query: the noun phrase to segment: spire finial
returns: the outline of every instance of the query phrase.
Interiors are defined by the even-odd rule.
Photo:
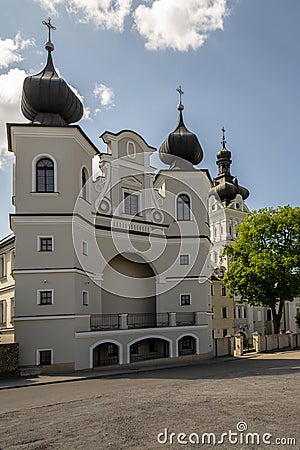
[[[222,146],[225,150],[226,146],[226,142],[225,133],[226,131],[223,125],[221,132],[222,130],[222,139],[221,144],[222,142]]]
[[[181,111],[184,109],[184,105],[182,103],[182,96],[184,93],[182,90],[181,85],[178,85],[180,86],[176,89],[179,94],[179,103],[177,107],[178,110]]]
[[[54,46],[52,42],[51,41],[51,30],[56,30],[56,27],[51,24],[51,18],[49,17],[47,22],[46,20],[42,21],[43,26],[44,25],[47,26],[48,30],[48,41],[45,45],[45,47],[48,52],[52,52],[54,50]]]

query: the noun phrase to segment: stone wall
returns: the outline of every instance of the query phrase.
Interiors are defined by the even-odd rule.
[[[223,338],[218,338],[214,339],[214,355],[215,357],[219,357],[231,355],[233,356],[234,355],[235,343],[235,337],[225,337]]]
[[[253,335],[253,344],[255,348],[256,352],[265,352],[277,350],[283,350],[287,349],[288,350],[295,348],[300,348],[300,334],[293,333],[289,332],[277,335],[269,335],[263,336],[256,332]]]
[[[10,376],[18,374],[19,358],[19,345],[16,343],[12,343],[8,344],[0,344],[0,377]]]

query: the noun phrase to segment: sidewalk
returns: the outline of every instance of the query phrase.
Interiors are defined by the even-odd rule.
[[[155,364],[147,366],[115,368],[101,369],[97,370],[97,369],[86,371],[81,371],[63,374],[46,374],[34,376],[20,377],[16,377],[1,379],[0,377],[0,390],[45,385],[55,383],[60,383],[80,381],[91,379],[96,379],[108,377],[128,375],[134,373],[141,373],[150,371],[159,370],[198,365],[199,366],[220,363],[228,361],[234,361],[238,359],[232,356],[221,357],[207,360],[191,362],[181,362],[158,365],[160,364]]]

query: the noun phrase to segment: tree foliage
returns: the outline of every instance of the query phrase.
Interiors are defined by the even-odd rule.
[[[229,262],[229,268],[224,279],[225,284],[229,290],[229,295],[240,295],[242,300],[247,302],[251,305],[260,305],[272,308],[274,332],[278,334],[285,301],[292,301],[294,297],[300,293],[300,207],[285,206],[276,208],[265,208],[248,214],[242,224],[237,227],[237,238],[234,243],[225,246],[224,253],[227,257]]]

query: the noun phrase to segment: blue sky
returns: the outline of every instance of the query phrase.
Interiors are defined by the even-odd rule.
[[[28,122],[20,113],[19,102],[23,78],[27,75],[38,72],[45,65],[46,55],[44,47],[48,32],[41,22],[50,15],[56,28],[52,38],[55,48],[53,55],[55,65],[64,79],[74,87],[84,99],[86,118],[78,123],[100,150],[105,150],[99,136],[105,130],[116,132],[122,129],[132,129],[142,135],[149,144],[158,148],[177,123],[177,85],[182,84],[185,123],[199,138],[205,154],[201,167],[209,168],[211,175],[216,176],[215,156],[220,147],[222,125],[226,128],[227,145],[233,156],[232,173],[238,177],[240,184],[247,187],[251,194],[247,202],[251,209],[288,204],[299,205],[299,182],[300,68],[299,37],[300,2],[296,0],[105,0],[10,0],[1,11],[0,23],[0,237],[9,233],[8,213],[14,211],[10,205],[12,158],[7,155],[5,122]]]

